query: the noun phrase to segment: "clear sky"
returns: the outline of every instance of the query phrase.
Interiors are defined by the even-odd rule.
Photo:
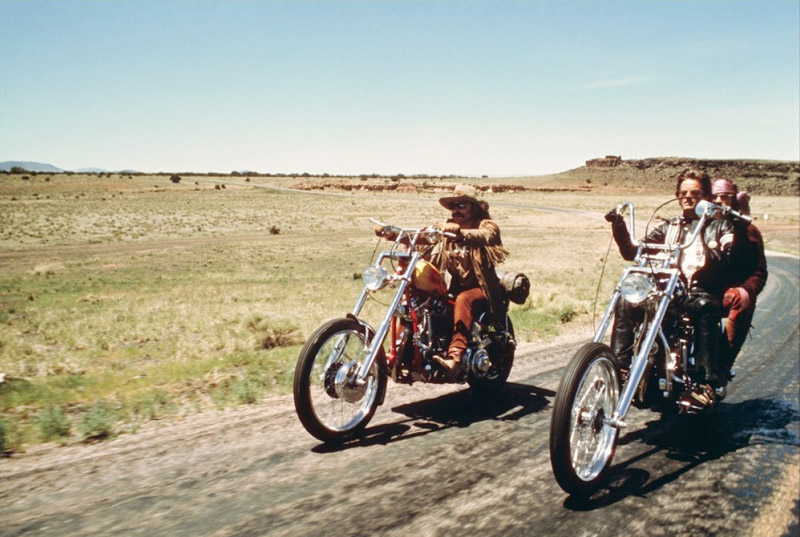
[[[0,0],[0,160],[39,161],[67,169],[97,167],[112,170],[226,172],[244,170],[272,173],[534,175],[574,169],[588,159],[613,154],[627,159],[665,156],[800,160],[800,4],[797,0],[715,1],[188,1],[74,1]]]

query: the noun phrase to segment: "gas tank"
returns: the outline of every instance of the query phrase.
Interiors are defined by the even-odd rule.
[[[419,260],[416,265],[412,279],[412,283],[417,290],[431,294],[442,296],[447,295],[447,288],[443,276],[435,266],[426,260]]]

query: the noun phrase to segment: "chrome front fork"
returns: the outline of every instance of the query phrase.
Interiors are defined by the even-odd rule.
[[[650,352],[656,339],[661,332],[661,325],[672,299],[670,295],[664,294],[654,315],[650,322],[642,345],[633,360],[625,386],[612,416],[603,422],[611,427],[622,428],[628,427],[624,420],[629,409],[636,391],[641,381],[646,368]],[[667,289],[671,290],[675,288],[677,273],[671,277]]]
[[[388,332],[394,315],[398,308],[408,286],[414,269],[419,258],[419,253],[415,252],[411,257],[406,270],[400,278],[400,282],[391,304],[388,309],[387,314],[378,327],[375,334],[371,345],[366,354],[365,360],[361,364],[355,380],[356,384],[361,385],[365,383],[370,370]],[[362,293],[362,297],[360,299],[354,314],[357,318],[358,313],[366,298],[366,293]]]

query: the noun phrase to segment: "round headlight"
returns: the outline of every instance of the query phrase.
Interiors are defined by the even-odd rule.
[[[652,284],[648,278],[641,274],[629,274],[622,282],[620,286],[620,292],[627,302],[634,304],[638,304],[645,300],[652,288]]]
[[[382,267],[373,265],[370,266],[364,271],[363,276],[364,285],[371,291],[376,291],[380,289],[385,285],[388,275],[387,271]]]

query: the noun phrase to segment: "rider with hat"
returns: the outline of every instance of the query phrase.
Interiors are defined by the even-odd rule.
[[[495,268],[507,258],[509,252],[503,248],[499,228],[488,212],[489,205],[486,201],[478,199],[476,189],[468,185],[457,185],[451,195],[439,199],[440,204],[451,212],[451,217],[444,223],[435,223],[435,227],[456,235],[455,239],[444,238],[433,250],[431,261],[444,275],[445,269],[450,276],[449,292],[455,296],[454,321],[454,332],[445,357],[433,357],[451,376],[458,374],[462,356],[467,346],[469,333],[475,316],[482,311],[488,311],[497,318],[501,318],[504,308],[502,289]]]
[[[449,274],[448,292],[455,297],[453,334],[445,356],[433,356],[435,360],[451,379],[457,378],[461,370],[462,356],[468,345],[469,335],[474,319],[482,312],[489,312],[499,320],[505,312],[503,288],[494,268],[507,258],[509,252],[503,248],[499,228],[488,213],[489,203],[477,197],[477,191],[473,186],[461,184],[455,186],[452,194],[440,198],[439,203],[451,213],[448,221],[435,223],[434,227],[454,235],[454,239],[445,237],[425,256],[443,274]],[[387,237],[392,232],[380,226],[375,229],[376,234]]]

